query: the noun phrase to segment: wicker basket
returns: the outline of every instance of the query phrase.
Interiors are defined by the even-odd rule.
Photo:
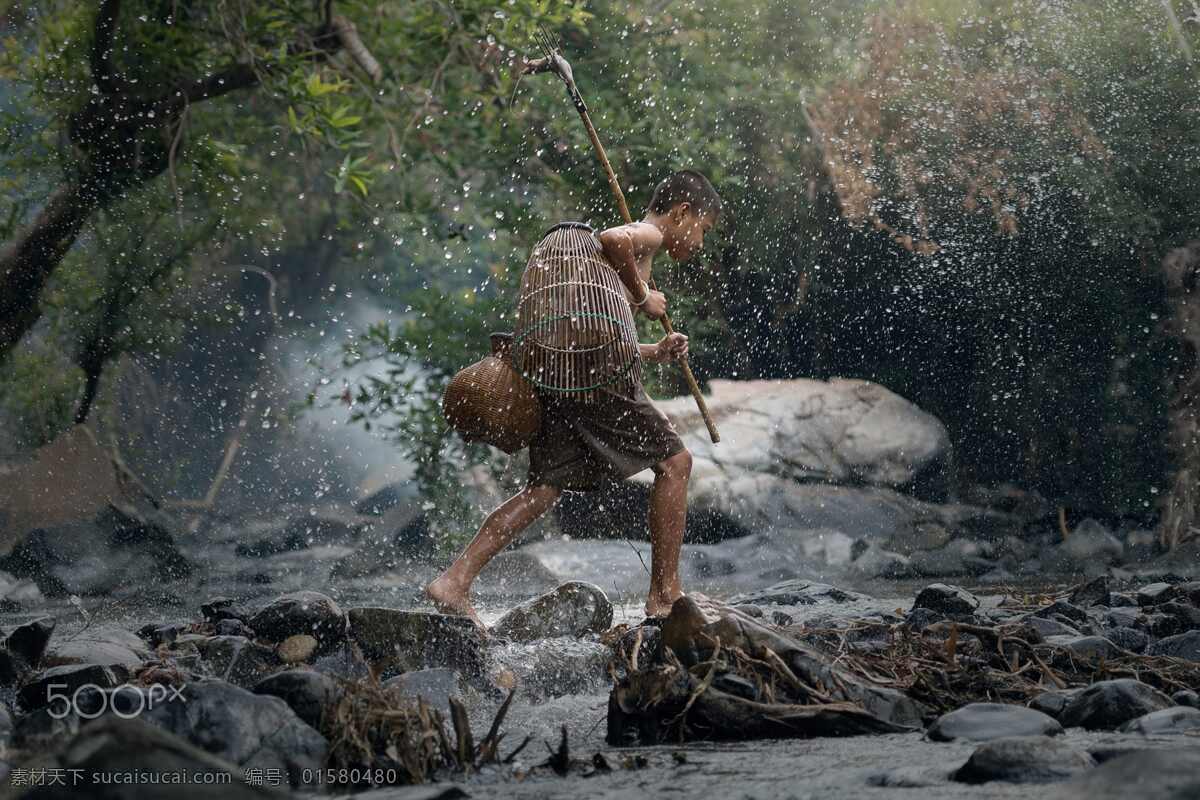
[[[528,446],[540,427],[541,408],[534,386],[512,367],[510,355],[511,334],[494,332],[491,336],[492,354],[456,373],[447,386],[443,398],[443,414],[451,426],[468,442],[481,441],[512,454]]]

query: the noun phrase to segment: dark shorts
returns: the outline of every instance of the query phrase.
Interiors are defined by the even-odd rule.
[[[627,478],[682,451],[685,447],[669,419],[655,406],[639,386],[633,398],[614,392],[607,392],[595,402],[589,403],[542,395],[542,426],[530,446],[529,485],[548,485],[567,490],[590,491],[601,488],[607,483]]]

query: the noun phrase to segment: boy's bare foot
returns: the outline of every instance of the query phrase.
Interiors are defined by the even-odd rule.
[[[448,579],[444,574],[425,587],[425,593],[439,610],[444,613],[468,617],[485,635],[486,627],[470,603],[468,593]]]
[[[671,609],[675,601],[684,594],[681,590],[673,592],[657,592],[649,595],[645,607],[645,612],[647,617],[664,617],[670,614]]]

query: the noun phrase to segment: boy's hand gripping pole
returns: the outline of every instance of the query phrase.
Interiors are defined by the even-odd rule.
[[[621,188],[590,118],[587,108],[575,83],[570,65],[559,51],[559,47],[543,29],[538,36],[538,41],[545,54],[543,58],[525,62],[523,73],[530,74],[545,72],[552,72],[559,76],[566,85],[572,102],[581,117],[592,145],[603,167],[620,212],[626,224],[633,221]],[[720,441],[720,436],[685,355],[679,361],[685,378],[714,444]],[[669,316],[665,314],[660,321],[668,335],[674,332]],[[651,289],[657,290],[652,276],[648,283]]]

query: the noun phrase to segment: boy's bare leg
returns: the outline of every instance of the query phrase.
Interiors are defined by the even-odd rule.
[[[692,463],[691,453],[685,449],[659,463],[655,468],[655,479],[650,499],[649,520],[651,539],[651,584],[645,608],[647,616],[661,616],[669,613],[672,605],[683,593],[678,571],[681,546],[685,528],[687,491]]]
[[[470,587],[484,566],[520,533],[554,504],[562,490],[546,485],[528,487],[507,500],[487,517],[477,534],[462,553],[446,571],[425,588],[426,594],[441,611],[468,616],[479,628],[485,628],[470,602]]]

